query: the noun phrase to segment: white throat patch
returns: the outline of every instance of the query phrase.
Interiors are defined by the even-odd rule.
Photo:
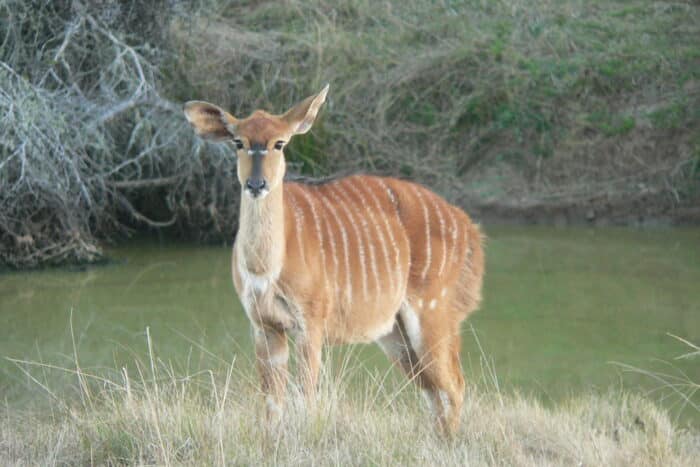
[[[255,274],[249,271],[242,260],[238,259],[237,266],[243,289],[240,297],[246,312],[250,318],[253,305],[258,302],[258,298],[266,294],[274,285],[277,281],[281,272],[281,268],[267,274],[261,275]]]

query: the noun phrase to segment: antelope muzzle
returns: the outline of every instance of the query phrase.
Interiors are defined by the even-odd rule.
[[[267,150],[264,146],[254,144],[248,152],[248,153],[252,158],[252,168],[250,177],[245,181],[245,191],[253,198],[264,197],[269,192],[269,188],[265,179],[262,173],[262,165],[264,157],[267,155]]]

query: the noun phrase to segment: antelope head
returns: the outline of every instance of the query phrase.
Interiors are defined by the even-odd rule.
[[[215,141],[233,141],[237,156],[237,175],[244,192],[253,199],[261,199],[282,183],[286,169],[283,149],[294,135],[303,134],[309,131],[321,106],[325,101],[329,86],[327,84],[320,92],[305,99],[281,115],[274,115],[262,110],[255,110],[248,118],[238,119],[218,106],[202,101],[190,101],[185,104],[184,113],[197,134],[204,139]]]

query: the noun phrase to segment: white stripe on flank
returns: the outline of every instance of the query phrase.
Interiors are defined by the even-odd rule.
[[[425,280],[431,265],[431,248],[430,225],[430,220],[428,210],[426,206],[419,188],[415,184],[410,184],[414,191],[418,199],[422,209],[423,213],[425,226],[426,244],[426,252],[425,265],[421,275],[422,280]]]
[[[381,286],[376,261],[376,254],[374,246],[374,240],[370,234],[370,233],[367,221],[367,215],[361,211],[356,202],[354,202],[340,182],[333,186],[337,188],[341,196],[346,200],[348,204],[354,207],[358,218],[360,219],[360,223],[368,243],[370,260],[370,268],[374,277],[375,283],[375,290],[374,288],[375,296],[381,290]],[[362,199],[361,203],[361,207],[364,208],[364,203]]]
[[[300,208],[297,204],[295,200],[291,190],[286,193],[290,195],[287,199],[289,200],[294,217],[297,246],[300,255],[305,269],[308,270],[308,266],[305,253],[302,242],[303,240],[302,233],[303,229],[304,217],[303,213]]]
[[[436,213],[437,213],[438,219],[440,226],[440,238],[441,240],[440,245],[443,253],[438,271],[438,275],[442,275],[447,259],[447,247],[446,230],[445,221],[441,209],[440,203],[436,200],[436,196],[431,194],[430,199]]]
[[[324,279],[327,277],[326,270],[326,261],[323,237],[320,224],[319,218],[315,208],[313,199],[306,191],[303,187],[299,186],[303,198],[304,198],[308,205],[314,221],[315,228],[319,243],[319,249],[321,256],[322,269],[323,273]]]
[[[385,225],[391,243],[395,254],[395,261],[397,277],[397,283],[401,284],[403,273],[400,263],[400,251],[392,229],[385,215],[381,215]],[[393,194],[389,188],[382,179],[378,178],[376,179],[379,184],[389,195],[391,202],[395,204],[395,199]],[[367,187],[367,191],[380,212],[382,211],[380,202],[374,193],[371,188]],[[399,293],[403,294],[403,290]]]
[[[357,188],[351,179],[347,179],[347,184],[350,189],[360,200],[361,206],[366,206],[370,219],[380,243],[384,257],[386,272],[389,278],[391,291],[397,291],[395,274],[396,269],[391,267],[388,250],[383,232],[375,216],[374,210],[370,208],[361,190]],[[381,216],[387,230],[389,230],[389,226],[385,216]],[[381,210],[377,200],[370,191],[374,200],[374,203],[378,210]],[[397,262],[396,267],[398,267],[398,250],[397,253]]]
[[[468,229],[464,229],[464,236],[463,234],[465,244],[464,249],[464,261],[467,262],[471,267],[471,250],[469,242],[469,233]]]
[[[391,189],[381,178],[377,178],[377,180],[382,187],[386,192],[392,204],[396,205],[397,203],[396,197]]]
[[[337,247],[334,235],[329,221],[327,216],[323,216],[323,223],[325,230],[327,237],[328,235],[330,245],[331,253],[333,261],[334,269],[333,278],[334,282],[338,276],[339,278],[339,263],[337,251]]]
[[[349,303],[352,299],[352,283],[350,265],[348,240],[345,228],[332,204],[328,200],[326,196],[318,188],[317,191],[318,195],[331,214],[339,228],[343,245],[346,271],[346,293]]]
[[[344,201],[332,190],[338,187],[338,182],[330,184],[327,187],[333,199],[341,208],[345,213],[349,221],[357,239],[358,251],[358,255],[360,260],[362,273],[362,283],[364,298],[368,300],[367,274],[365,256],[364,243],[360,232],[354,217]]]
[[[458,225],[451,207],[448,206],[447,212],[449,220],[451,225],[450,230],[452,241],[452,246],[450,255],[452,262],[457,263],[458,259],[455,254],[457,249],[458,229]]]

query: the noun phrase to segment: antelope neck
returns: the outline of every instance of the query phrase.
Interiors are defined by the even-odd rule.
[[[276,279],[282,267],[285,249],[285,237],[283,191],[282,182],[274,188],[262,199],[253,199],[242,191],[239,218],[239,227],[235,243],[236,252],[241,266],[245,270],[252,274]]]

